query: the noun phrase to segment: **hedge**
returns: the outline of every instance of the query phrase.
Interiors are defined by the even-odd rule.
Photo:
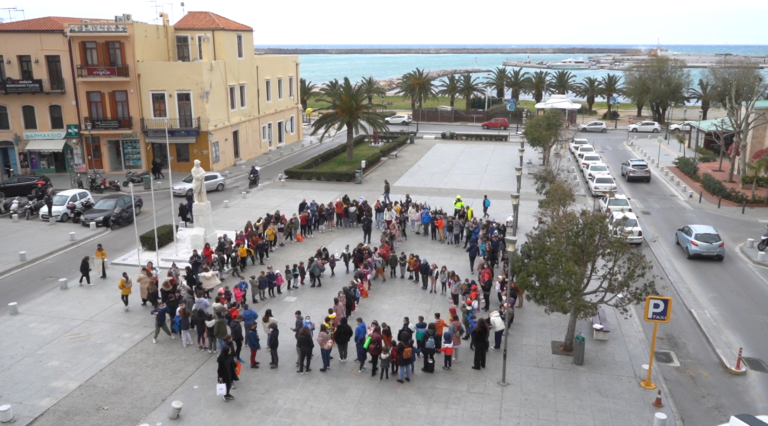
[[[747,198],[740,192],[732,188],[728,188],[719,180],[710,174],[705,172],[701,179],[702,188],[712,195],[718,197],[734,202],[741,203]]]
[[[698,147],[696,151],[698,154],[698,162],[705,163],[717,161],[718,157],[714,152],[703,147]]]
[[[679,157],[672,162],[675,164],[682,173],[696,181],[699,181],[698,170],[698,166],[696,161],[691,158],[687,157]]]
[[[498,134],[476,133],[445,132],[441,132],[441,139],[465,140],[469,141],[473,140],[478,141],[508,141],[508,134]]]
[[[168,244],[172,243],[174,240],[174,230],[173,225],[162,225],[157,228],[157,249],[161,248]],[[141,246],[145,249],[155,251],[155,239],[154,230],[151,230],[139,236]]]

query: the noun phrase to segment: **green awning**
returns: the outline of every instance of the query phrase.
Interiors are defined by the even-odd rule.
[[[698,128],[702,132],[716,132],[724,130],[732,132],[733,130],[733,126],[728,118],[720,118],[716,119],[707,120],[699,121],[689,121],[690,125],[695,129]]]

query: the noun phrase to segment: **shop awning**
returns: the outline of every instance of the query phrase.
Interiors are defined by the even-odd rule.
[[[26,147],[26,151],[49,152],[61,152],[66,142],[66,139],[56,139],[54,140],[35,140],[29,141]]]
[[[168,143],[192,144],[196,143],[196,137],[174,137],[168,139]],[[147,137],[146,142],[151,143],[155,143],[166,144],[166,138],[162,137]]]

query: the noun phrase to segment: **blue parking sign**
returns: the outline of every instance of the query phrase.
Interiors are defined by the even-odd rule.
[[[649,322],[668,323],[671,317],[672,299],[668,297],[654,296],[648,296],[646,300],[644,315],[644,319]]]

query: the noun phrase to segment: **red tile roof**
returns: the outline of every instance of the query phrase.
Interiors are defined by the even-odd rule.
[[[18,21],[5,23],[0,24],[0,32],[64,32],[66,24],[79,24],[81,20],[85,19],[94,22],[105,22],[114,20],[65,17],[42,17],[38,18]]]
[[[178,30],[219,30],[242,31],[253,31],[253,28],[247,26],[236,22],[211,12],[189,12],[173,26]]]

